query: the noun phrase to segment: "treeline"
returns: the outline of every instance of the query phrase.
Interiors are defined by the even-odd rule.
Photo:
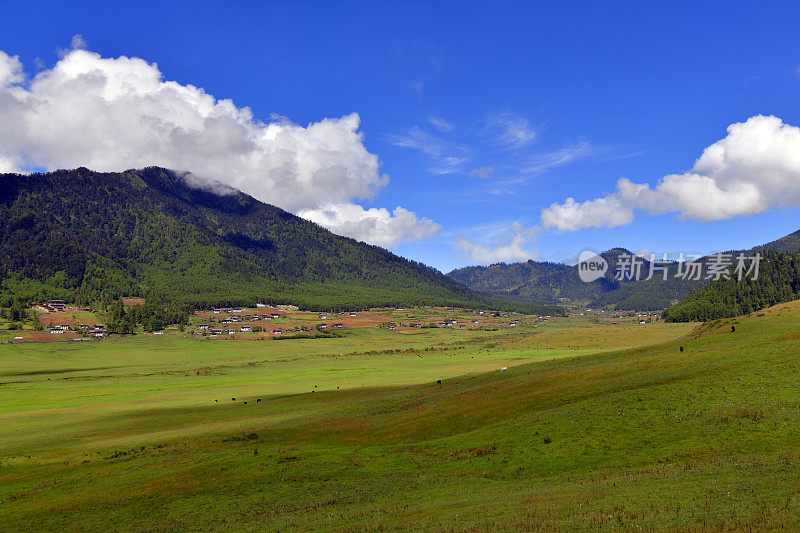
[[[713,281],[688,295],[677,304],[663,311],[663,318],[667,321],[675,322],[702,321],[745,315],[780,303],[800,299],[800,253],[789,254],[775,251],[767,251],[760,262],[758,277],[754,280],[748,275],[739,280],[730,270],[730,278]]]
[[[137,305],[126,308],[121,300],[116,300],[108,310],[109,322],[107,328],[108,333],[135,334],[140,324],[144,330],[150,332],[162,330],[167,326],[172,324],[187,325],[190,313],[188,309],[172,305],[168,305],[160,301],[148,301],[143,305]]]

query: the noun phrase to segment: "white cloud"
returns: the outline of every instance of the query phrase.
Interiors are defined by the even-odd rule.
[[[615,192],[600,198],[579,203],[570,198],[563,204],[554,204],[542,211],[543,226],[566,230],[574,230],[586,227],[610,227],[631,223],[636,208],[652,214],[677,213],[679,218],[703,221],[712,221],[761,213],[771,208],[785,206],[800,207],[800,128],[784,123],[778,117],[757,115],[744,122],[730,125],[726,137],[706,148],[689,172],[664,176],[653,188],[646,184],[637,184],[625,178],[619,179]]]
[[[292,212],[312,211],[331,204],[348,205],[355,199],[371,199],[389,180],[379,172],[379,159],[364,148],[359,116],[355,113],[338,118],[327,118],[304,127],[283,119],[265,123],[255,118],[248,107],[237,107],[230,99],[218,99],[195,86],[164,80],[156,64],[133,57],[105,58],[80,48],[86,43],[78,36],[53,68],[41,71],[27,83],[19,60],[0,51],[0,171],[24,171],[31,168],[70,168],[85,166],[100,171],[116,171],[154,165],[190,172],[201,178],[217,180]],[[391,245],[425,233],[429,225],[414,229],[409,223],[409,212],[402,209],[403,222],[391,216],[371,217],[376,236],[361,232],[360,239]],[[401,234],[396,228],[408,229],[408,235]]]
[[[530,259],[537,259],[541,256],[538,251],[525,249],[528,241],[540,231],[540,227],[527,228],[518,223],[513,223],[510,232],[503,236],[497,236],[491,244],[483,244],[471,241],[462,236],[458,236],[454,247],[466,261],[486,265],[501,262],[509,263],[526,261]]]
[[[580,203],[576,202],[573,198],[569,198],[562,204],[555,203],[542,211],[541,218],[542,225],[546,228],[556,228],[560,230],[572,231],[589,227],[613,227],[630,223],[633,219],[633,210],[614,195],[608,195],[604,197]]]
[[[82,35],[76,34],[71,38],[70,48],[66,49],[58,48],[57,53],[60,58],[63,58],[73,50],[86,49],[88,45]],[[41,69],[41,68],[37,62],[36,66]]]
[[[522,167],[522,172],[530,174],[540,174],[554,168],[566,165],[578,159],[595,155],[605,151],[601,148],[596,147],[585,141],[584,141],[552,151],[536,155],[528,159],[527,163]]]
[[[0,50],[0,88],[5,89],[13,85],[23,82],[25,78],[23,70],[23,66],[20,61],[18,56],[11,56]]]
[[[436,136],[421,129],[416,125],[398,134],[390,134],[384,135],[384,139],[395,146],[418,150],[429,158],[428,172],[439,175],[459,173],[470,160],[472,151],[467,146],[451,142]]]
[[[430,115],[427,120],[434,127],[441,132],[449,132],[454,130],[454,126],[443,118],[436,116]]]
[[[71,49],[84,49],[88,46],[86,42],[82,35],[77,34],[72,37],[71,42]]]
[[[339,234],[352,237],[358,240],[366,240],[373,244],[388,247],[403,241],[415,241],[438,236],[440,226],[428,218],[420,218],[414,213],[399,206],[391,213],[386,208],[372,208],[365,210],[361,205],[348,204],[329,205],[318,209],[301,211],[299,215],[326,227]]]
[[[491,114],[487,117],[484,132],[494,137],[496,144],[505,149],[512,150],[517,150],[525,147],[531,144],[537,138],[537,133],[530,125],[527,119],[518,116],[509,112]]]
[[[495,172],[495,168],[491,166],[486,166],[473,169],[470,173],[470,177],[478,178],[483,179],[487,179],[491,177]]]

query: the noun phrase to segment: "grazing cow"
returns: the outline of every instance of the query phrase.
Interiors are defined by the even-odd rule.
[[[440,378],[438,381],[437,379],[437,384],[441,384],[442,382]]]
[[[215,399],[214,402],[216,403],[219,401]]]
[[[731,332],[735,332],[735,326],[733,325],[731,325]]]
[[[243,404],[245,405],[249,402],[246,401],[244,401]]]
[[[684,351],[684,347],[682,346],[680,346],[680,352],[682,353]]]
[[[259,397],[256,401],[257,403],[262,401]]]
[[[503,367],[499,370],[504,371],[505,371],[509,368],[506,367]]]
[[[236,398],[231,398],[232,401],[236,401]]]

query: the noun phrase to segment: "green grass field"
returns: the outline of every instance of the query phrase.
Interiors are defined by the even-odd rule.
[[[796,528],[800,522],[800,384],[800,304],[791,302],[744,318],[710,324],[611,324],[564,318],[546,325],[494,331],[423,330],[409,335],[365,327],[334,339],[276,341],[203,341],[172,335],[97,342],[1,345],[0,359],[0,529],[26,531],[49,529],[198,530],[377,529],[729,529]]]

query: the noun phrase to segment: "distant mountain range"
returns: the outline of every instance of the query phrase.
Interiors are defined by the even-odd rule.
[[[621,254],[632,254],[628,250],[616,248],[599,254],[609,263],[609,270],[598,280],[588,283],[582,282],[578,274],[578,267],[558,263],[530,261],[510,264],[500,263],[489,266],[471,266],[451,271],[448,276],[474,290],[496,295],[530,298],[563,304],[578,303],[597,308],[609,306],[616,309],[635,310],[658,310],[666,308],[708,283],[707,279],[695,280],[676,277],[679,266],[676,262],[668,266],[666,281],[658,271],[648,280],[619,281],[615,276],[614,266]],[[800,230],[772,242],[744,251],[749,254],[768,251],[789,252],[800,252]],[[650,262],[642,258],[641,272],[646,276],[650,268]],[[705,267],[712,256],[707,256],[696,260]],[[725,253],[737,254],[742,251],[730,251]]]
[[[311,222],[232,189],[220,194],[189,185],[180,174],[161,168],[154,167],[117,173],[97,173],[84,168],[32,175],[0,174],[0,275],[3,291],[25,299],[60,298],[86,302],[135,295],[154,297],[195,307],[248,304],[260,301],[295,304],[309,308],[347,308],[386,305],[460,305],[556,311],[552,306],[538,306],[529,299],[522,301],[479,294],[434,269],[393,254],[384,249],[335,234]]]

